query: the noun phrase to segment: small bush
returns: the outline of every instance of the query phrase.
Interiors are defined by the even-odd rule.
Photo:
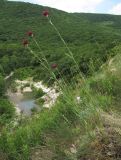
[[[4,78],[0,73],[0,96],[3,96],[4,95],[6,90],[5,86],[5,82]]]
[[[32,86],[32,90],[35,98],[42,98],[40,97],[44,96],[45,93],[44,93],[42,89],[37,89],[33,87]]]
[[[20,80],[23,80],[27,78],[32,76],[33,72],[32,69],[25,67],[27,68],[21,68],[16,70],[14,74],[14,77]]]
[[[12,92],[17,92],[17,84],[14,82],[13,82],[10,87]]]
[[[36,103],[40,106],[42,106],[44,104],[45,100],[41,98],[37,99]]]
[[[0,123],[4,123],[2,124],[6,123],[11,119],[12,119],[15,113],[15,109],[13,105],[6,99],[0,99]]]
[[[90,86],[93,90],[105,95],[111,95],[115,97],[120,95],[118,94],[121,93],[121,79],[113,75],[107,75],[104,79],[94,80],[91,82],[90,81]]]

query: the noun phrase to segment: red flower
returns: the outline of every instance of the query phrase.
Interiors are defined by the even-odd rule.
[[[48,17],[49,16],[49,12],[46,10],[47,11],[43,11],[43,16]]]
[[[57,68],[57,64],[52,64],[51,67],[53,69]]]
[[[31,37],[33,36],[33,32],[32,31],[28,31],[30,32],[27,32],[27,35]]]
[[[24,46],[28,46],[29,43],[28,40],[23,40],[23,44]]]

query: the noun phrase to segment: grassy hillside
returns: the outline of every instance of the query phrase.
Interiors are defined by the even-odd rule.
[[[54,9],[48,8],[51,17],[53,22],[56,26],[72,51],[74,55],[74,61],[67,57],[67,50],[51,25],[49,25],[47,18],[43,17],[42,13],[45,8],[41,6],[25,3],[0,1],[0,73],[0,90],[1,88],[0,97],[0,159],[3,160],[120,160],[121,156],[120,152],[121,146],[121,109],[120,105],[121,101],[121,66],[121,47],[120,43],[121,39],[121,16],[93,14],[75,13],[71,14]],[[15,71],[14,78],[22,79],[33,77],[36,79],[49,81],[52,76],[58,85],[58,91],[61,93],[54,105],[49,109],[42,108],[40,112],[35,113],[30,118],[23,115],[16,117],[13,105],[8,101],[5,95],[6,91],[6,85],[4,77],[12,71]],[[57,64],[57,69],[48,71],[39,63],[38,58],[42,58],[40,52],[32,40],[32,38],[27,36],[26,32],[31,30],[32,31],[38,42],[44,54],[45,58],[43,61],[47,59],[49,67],[52,64]],[[28,39],[29,43],[28,49],[22,45],[23,38]],[[36,95],[38,96],[43,95],[42,90]],[[29,53],[29,47],[33,50],[36,52]],[[69,83],[72,76],[73,76],[71,83]],[[37,54],[37,59],[33,55]],[[79,68],[82,72],[78,71],[78,64]],[[81,76],[83,72],[86,76]],[[58,81],[60,77],[62,81]],[[12,89],[16,89],[14,85]]]
[[[67,51],[60,40],[58,36],[50,25],[45,17],[43,17],[42,13],[45,8],[41,6],[27,3],[13,2],[1,2],[0,9],[0,56],[1,70],[2,74],[8,73],[16,68],[27,67],[34,68],[34,71],[40,74],[32,75],[38,79],[42,78],[48,79],[47,74],[45,75],[37,61],[34,59],[22,45],[22,40],[27,38],[26,32],[31,30],[33,32],[51,66],[52,63],[57,63],[60,71],[65,75],[70,74],[70,66],[73,66],[73,62],[66,57],[65,54]],[[71,14],[54,9],[48,8],[52,20],[62,35],[65,40],[72,51],[76,60],[78,61],[81,71],[87,74],[90,74],[89,68],[90,60],[92,60],[95,66],[96,71],[102,63],[106,61],[107,57],[112,55],[111,49],[115,47],[120,42],[121,38],[121,16],[93,14],[83,14],[75,13]],[[37,53],[38,51],[32,41],[31,45]]]
[[[9,160],[19,159],[26,160],[30,159],[35,160],[77,160],[89,159],[94,160],[120,160],[121,156],[120,152],[121,142],[121,124],[120,126],[121,118],[121,110],[120,106],[121,98],[121,80],[120,75],[121,71],[120,64],[121,63],[120,46],[118,46],[118,54],[102,66],[98,73],[96,73],[91,77],[83,81],[74,88],[69,86],[63,90],[63,94],[59,98],[55,104],[50,110],[44,108],[41,112],[30,118],[23,117],[18,124],[13,125],[10,123],[2,132],[0,142],[0,154],[2,159]],[[76,95],[81,97],[80,101],[76,102]]]

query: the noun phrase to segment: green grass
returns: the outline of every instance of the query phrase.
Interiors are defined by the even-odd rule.
[[[39,15],[43,11],[43,7],[26,3],[14,2],[0,2],[3,5],[0,5],[1,9],[0,17],[5,17],[0,19],[1,24],[0,29],[2,34],[0,36],[0,56],[1,88],[4,87],[4,81],[3,77],[11,71],[15,71],[14,79],[17,78],[21,80],[31,76],[35,79],[43,80],[52,84],[55,80],[59,87],[61,94],[51,109],[42,109],[41,113],[36,113],[29,117],[19,117],[17,125],[9,123],[13,117],[15,112],[12,104],[5,99],[0,99],[0,107],[1,121],[5,124],[1,132],[0,141],[0,156],[7,160],[29,160],[31,157],[32,151],[36,152],[36,147],[40,148],[40,152],[43,148],[50,151],[54,154],[52,160],[72,160],[84,158],[88,158],[96,159],[95,147],[103,143],[100,139],[97,143],[97,139],[101,137],[107,145],[103,129],[108,129],[108,125],[102,120],[102,113],[120,112],[120,100],[121,82],[120,75],[121,71],[120,62],[120,47],[121,33],[120,29],[121,23],[121,16],[90,14],[70,14],[60,11],[54,9],[50,9],[52,19],[55,24],[62,35],[70,48],[74,54],[74,57],[68,58],[66,55],[70,56],[52,27],[48,23],[46,18]],[[39,58],[43,60],[41,66],[38,59],[28,52],[27,48],[22,48],[19,43],[22,40],[24,33],[32,28],[32,30],[44,54],[44,61],[37,48],[32,41],[32,39],[29,39],[31,48]],[[74,155],[69,151],[72,144],[76,145],[77,151]],[[37,98],[42,96],[44,93],[40,90],[34,94]],[[49,65],[46,71],[42,66],[46,59]],[[58,64],[58,69],[50,69],[51,64],[56,63]],[[81,98],[78,102],[76,98],[78,96]],[[78,74],[79,69],[82,71]],[[9,28],[5,28],[7,27],[9,22]]]
[[[13,119],[15,115],[15,109],[12,103],[10,103],[7,99],[3,98],[0,98],[0,127],[1,125],[0,130],[2,126],[3,128],[4,126],[5,125],[11,122],[12,118]]]
[[[8,128],[4,129],[1,135],[0,144],[0,153],[6,157],[10,160],[18,159],[26,160],[31,157],[32,150],[36,151],[36,147],[43,148],[51,151],[56,160],[63,159],[72,159],[76,156],[77,159],[84,156],[87,157],[90,155],[91,157],[95,156],[91,152],[92,148],[90,148],[93,140],[96,141],[96,132],[97,128],[102,128],[103,122],[100,115],[102,111],[109,113],[111,110],[118,111],[120,110],[113,105],[119,95],[120,83],[120,79],[116,75],[108,72],[108,65],[105,65],[105,73],[101,72],[97,73],[94,77],[86,79],[81,85],[77,84],[76,88],[74,90],[73,86],[68,87],[63,90],[63,94],[59,97],[56,103],[50,110],[46,109],[43,109],[42,112],[36,114],[29,119],[22,120],[17,128],[16,127]],[[77,152],[75,155],[70,153],[71,152],[66,152],[73,143],[77,143]],[[80,96],[80,102],[76,102],[76,96]],[[104,74],[103,78],[99,74]]]
[[[36,116],[26,122],[23,121],[23,124],[20,125],[18,129],[11,128],[12,132],[9,133],[8,130],[4,130],[1,137],[0,143],[0,147],[3,153],[4,152],[8,157],[8,158],[13,160],[16,159],[23,159],[27,160],[30,155],[31,148],[37,146],[46,146],[50,145],[50,148],[51,146],[54,153],[55,151],[53,147],[57,145],[59,147],[60,151],[64,153],[64,151],[70,144],[70,142],[72,142],[79,136],[83,135],[88,134],[95,129],[96,126],[100,125],[100,119],[98,111],[99,106],[97,107],[96,101],[93,96],[85,90],[83,89],[82,93],[84,94],[80,93],[82,98],[80,103],[75,102],[75,97],[72,90],[69,90],[71,94],[64,93],[58,100],[56,104],[49,110],[44,109],[42,112],[37,114],[37,118]],[[50,140],[52,144],[49,144],[48,139],[50,135]],[[89,95],[90,94],[90,97],[88,97]]]

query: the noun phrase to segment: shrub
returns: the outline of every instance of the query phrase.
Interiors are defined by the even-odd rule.
[[[4,78],[0,73],[0,96],[3,96],[5,93],[5,89],[6,91],[5,86],[5,82]]]
[[[25,67],[27,68],[21,68],[16,70],[14,74],[14,77],[20,80],[23,80],[27,78],[32,76],[33,72],[32,69]]]
[[[42,106],[44,104],[45,100],[41,98],[37,99],[36,103],[40,106]]]
[[[11,87],[11,91],[13,92],[17,92],[17,84],[14,82],[13,82],[10,87]]]
[[[109,95],[111,95],[115,97],[119,95],[120,92],[121,94],[121,79],[113,75],[106,75],[106,77],[102,79],[97,79],[99,80],[95,79],[97,80],[92,80],[90,83],[90,87],[94,90],[102,94]]]
[[[2,124],[6,123],[11,119],[12,119],[15,113],[15,109],[13,105],[6,99],[0,99],[0,123]]]
[[[44,93],[42,89],[37,89],[33,87],[32,86],[33,93],[35,98],[39,98],[43,96],[44,96],[45,93]]]

